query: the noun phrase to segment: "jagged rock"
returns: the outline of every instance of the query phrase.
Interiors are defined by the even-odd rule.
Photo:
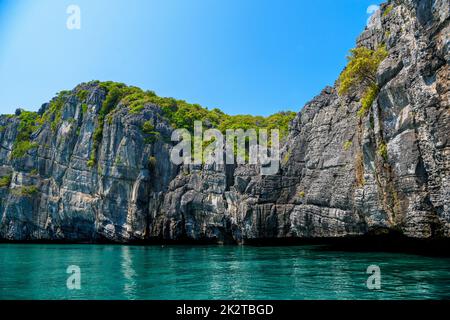
[[[358,40],[358,44],[373,48],[382,43],[386,44],[390,56],[380,65],[377,76],[379,95],[366,116],[360,119],[357,112],[360,107],[360,96],[340,97],[335,87],[328,87],[304,107],[291,124],[287,142],[283,147],[279,174],[272,176],[260,176],[258,167],[253,165],[201,166],[175,166],[170,161],[171,143],[167,141],[173,130],[158,105],[146,104],[140,113],[131,113],[124,106],[116,108],[104,125],[95,165],[88,162],[95,146],[94,135],[105,94],[99,83],[82,84],[71,92],[62,109],[60,122],[53,127],[48,122],[31,136],[37,147],[29,150],[24,157],[15,160],[11,155],[18,131],[20,111],[15,117],[0,116],[0,177],[11,177],[0,188],[0,238],[11,240],[52,240],[85,241],[187,240],[240,243],[256,239],[345,237],[394,231],[415,238],[450,238],[450,178],[449,32],[449,3],[445,0],[396,0],[382,6]],[[149,142],[145,140],[141,127],[145,121],[151,121],[162,138]],[[76,96],[85,89],[87,102],[84,106]],[[38,113],[43,116],[50,107],[45,103]],[[388,15],[381,13],[391,5]]]

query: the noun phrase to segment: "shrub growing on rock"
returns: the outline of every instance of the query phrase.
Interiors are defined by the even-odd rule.
[[[382,142],[379,146],[377,152],[379,156],[385,160],[387,160],[388,155],[388,151],[386,143]]]
[[[9,187],[10,183],[11,183],[12,175],[10,174],[11,175],[7,175],[0,178],[0,188]]]
[[[369,109],[378,94],[379,89],[376,82],[376,73],[380,63],[389,55],[384,45],[382,45],[376,50],[372,50],[365,47],[360,47],[350,50],[351,54],[348,58],[349,63],[345,69],[341,74],[339,78],[339,86],[338,91],[339,95],[357,92],[362,92],[362,107],[359,113],[360,116],[364,116]]]
[[[19,114],[20,123],[18,127],[18,132],[12,148],[11,157],[12,159],[24,157],[28,151],[39,146],[36,142],[31,142],[31,134],[40,127],[37,123],[39,118],[38,114],[34,112],[22,111],[20,115]]]

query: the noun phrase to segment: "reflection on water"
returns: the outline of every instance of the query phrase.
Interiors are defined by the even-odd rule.
[[[324,251],[315,246],[291,247],[271,247],[263,248],[232,246],[164,246],[74,245],[43,245],[1,244],[0,249],[0,299],[291,299],[450,299],[450,259],[386,253],[365,253]],[[69,290],[66,286],[66,267],[74,264],[81,268],[81,290]],[[378,265],[381,269],[381,290],[369,290],[366,286],[367,277],[366,270],[369,265]]]
[[[127,299],[135,299],[136,282],[135,277],[136,279],[136,273],[133,268],[133,263],[132,258],[130,252],[130,247],[124,245],[121,249],[121,268],[123,276],[126,280],[124,283],[124,293]]]

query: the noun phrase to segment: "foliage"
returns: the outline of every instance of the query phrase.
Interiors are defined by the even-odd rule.
[[[379,146],[377,151],[378,155],[384,159],[385,160],[387,160],[388,156],[388,149],[386,143],[382,142]]]
[[[37,193],[39,190],[37,186],[27,186],[22,188],[22,194],[27,195],[31,195]]]
[[[380,46],[376,51],[364,47],[360,47],[350,50],[351,54],[348,58],[349,63],[345,69],[341,74],[339,78],[339,94],[342,95],[347,93],[352,90],[358,90],[373,86],[376,82],[376,74],[379,64],[386,58],[388,54],[385,46]]]
[[[224,132],[228,129],[241,129],[245,130],[252,129],[257,129],[258,132],[260,128],[261,129],[268,129],[266,130],[278,129],[280,132],[280,139],[286,136],[288,132],[288,128],[289,124],[294,118],[296,114],[293,112],[280,112],[275,114],[268,117],[257,116],[247,115],[233,115],[235,116],[224,115],[223,119],[220,123],[218,127],[220,131]]]
[[[152,98],[156,97],[156,96],[153,91],[148,91],[144,92],[144,91],[136,87],[131,87],[129,92],[123,100],[122,102],[126,105],[127,105],[131,113],[137,113],[141,112],[144,108],[145,105],[149,103],[153,103]]]
[[[90,159],[87,164],[89,167],[93,167],[96,162],[96,155],[98,147],[100,144],[103,137],[103,130],[105,117],[116,107],[127,91],[124,89],[128,88],[124,84],[120,83],[110,82],[104,82],[99,85],[107,92],[106,97],[99,112],[98,121],[96,128],[93,134],[93,147],[91,151]]]
[[[145,121],[142,127],[142,132],[146,135],[145,139],[145,143],[152,143],[156,141],[159,136],[159,132],[155,131],[155,128],[151,122],[152,121]]]
[[[285,165],[287,164],[292,154],[292,150],[290,148],[285,154],[283,158],[282,164]]]
[[[85,101],[87,99],[89,92],[89,91],[85,89],[82,89],[78,91],[76,95],[78,99],[78,100],[83,101]]]
[[[159,134],[160,133],[156,132],[154,134],[149,136],[145,138],[144,137],[144,141],[146,144],[150,144],[156,142],[158,140]]]
[[[345,142],[343,146],[345,151],[348,151],[352,146],[352,142],[353,141],[349,140]]]
[[[36,186],[24,186],[16,188],[15,188],[11,190],[11,193],[17,196],[30,197],[35,194],[39,192],[39,188]]]
[[[366,90],[362,97],[361,102],[361,107],[358,111],[358,116],[361,117],[365,116],[372,105],[377,96],[379,92],[379,90],[378,85],[374,84]]]
[[[354,91],[362,92],[362,109],[359,113],[360,116],[365,115],[376,97],[379,89],[376,83],[376,73],[380,63],[389,55],[384,45],[381,45],[376,51],[363,47],[359,47],[351,50],[351,54],[348,58],[349,62],[346,68],[341,74],[339,78],[339,86],[338,90],[340,96]]]
[[[23,187],[16,188],[11,191],[14,195],[19,196],[31,196],[39,192],[39,190],[37,186],[21,186]]]
[[[38,119],[38,114],[34,112],[24,111],[23,110],[19,116],[20,123],[18,127],[18,131],[17,138],[21,141],[29,139],[31,134],[38,128],[38,126],[36,122]]]
[[[10,183],[11,183],[12,175],[10,174],[5,176],[4,176],[0,178],[0,188],[9,187]]]
[[[393,5],[389,5],[389,7],[388,5],[383,13],[383,17],[386,17],[393,9]]]
[[[216,128],[224,133],[228,129],[254,129],[258,130],[264,128],[269,130],[274,129],[280,129],[280,139],[287,135],[289,124],[297,114],[293,112],[282,112],[266,117],[246,115],[228,115],[216,108],[211,110],[203,107],[198,104],[191,104],[183,100],[177,100],[173,98],[159,97],[152,91],[144,91],[139,88],[131,86],[127,86],[121,83],[109,82],[103,82],[99,85],[108,92],[99,115],[99,122],[94,134],[94,146],[88,165],[93,166],[95,162],[95,156],[97,148],[102,138],[102,134],[104,118],[110,112],[119,104],[128,108],[129,112],[133,114],[140,113],[146,105],[151,104],[160,107],[165,116],[174,128],[182,128],[193,131],[195,121],[202,121],[204,126],[208,128]],[[159,135],[150,121],[146,121],[142,126],[142,132],[147,135],[145,138],[145,143],[151,143],[157,140]]]
[[[20,123],[18,127],[17,135],[13,145],[11,156],[12,159],[24,157],[28,151],[38,146],[38,144],[31,141],[31,135],[39,126],[37,122],[39,118],[38,114],[34,112],[22,111],[19,117]]]
[[[22,158],[26,155],[28,151],[34,149],[38,147],[38,143],[29,141],[22,141],[14,143],[14,145],[13,150],[11,154],[11,158],[14,159],[18,158]]]
[[[142,128],[142,132],[146,134],[151,134],[155,133],[155,129],[151,121],[147,121],[143,124]]]
[[[280,129],[280,135],[287,134],[289,122],[297,115],[293,112],[281,112],[270,116],[266,118],[261,116],[241,115],[230,116],[226,114],[217,108],[210,110],[197,104],[191,104],[183,100],[178,100],[171,98],[159,97],[152,91],[144,91],[135,87],[122,87],[123,95],[121,103],[127,106],[131,113],[140,113],[146,104],[153,104],[158,106],[163,110],[164,114],[174,128],[184,128],[192,132],[195,121],[202,121],[205,126],[218,129],[223,132],[227,129],[255,129],[259,128],[274,129]]]
[[[87,104],[83,103],[81,106],[83,114],[83,115],[87,114],[88,106]]]
[[[91,157],[87,162],[87,166],[91,168],[94,167],[94,166],[96,162],[95,157],[94,155],[94,159],[91,153]]]
[[[118,156],[115,158],[114,164],[117,166],[122,165],[123,163],[122,159],[121,159],[120,155],[116,155]]]
[[[58,126],[61,121],[62,114],[62,110],[66,100],[69,93],[68,91],[61,91],[50,103],[48,108],[43,115],[39,118],[39,122],[42,126],[45,123],[50,122],[51,128],[55,133]]]
[[[269,129],[280,129],[280,139],[287,135],[289,124],[297,113],[291,112],[281,112],[268,117],[245,115],[228,115],[217,108],[210,110],[199,105],[168,97],[159,97],[152,91],[144,91],[139,88],[111,81],[105,82],[94,81],[89,84],[98,85],[106,94],[99,112],[96,126],[93,133],[93,145],[87,165],[91,167],[95,165],[99,146],[103,138],[103,132],[105,121],[111,122],[114,110],[120,105],[128,109],[130,113],[140,113],[146,105],[151,104],[159,107],[164,115],[174,128],[184,128],[193,131],[195,121],[202,121],[205,128],[216,128],[224,133],[228,129]],[[48,107],[42,116],[31,112],[24,112],[19,116],[21,121],[18,135],[13,148],[12,157],[23,157],[28,150],[39,146],[31,141],[31,134],[46,123],[50,124],[52,131],[56,131],[62,119],[63,108],[70,95],[75,95],[81,104],[81,108],[84,116],[88,111],[86,100],[89,94],[89,90],[83,89],[76,89],[72,91],[62,91],[50,102]],[[157,140],[159,135],[151,122],[147,121],[142,126],[143,133],[147,135],[144,140],[148,143]],[[79,136],[79,127],[76,132]]]

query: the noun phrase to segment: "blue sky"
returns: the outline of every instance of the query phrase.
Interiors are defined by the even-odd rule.
[[[316,1],[294,0],[85,0],[0,0],[0,113],[13,113],[18,106],[33,111],[61,90],[73,88],[76,84],[96,79],[118,81],[153,91],[162,96],[170,96],[212,108],[218,107],[230,114],[249,114],[268,115],[281,110],[298,111],[326,85],[333,84],[346,62],[346,54],[355,44],[355,39],[364,28],[368,17],[367,7],[381,2],[372,0],[328,0]],[[67,6],[77,4],[81,10],[81,30],[66,29]]]

